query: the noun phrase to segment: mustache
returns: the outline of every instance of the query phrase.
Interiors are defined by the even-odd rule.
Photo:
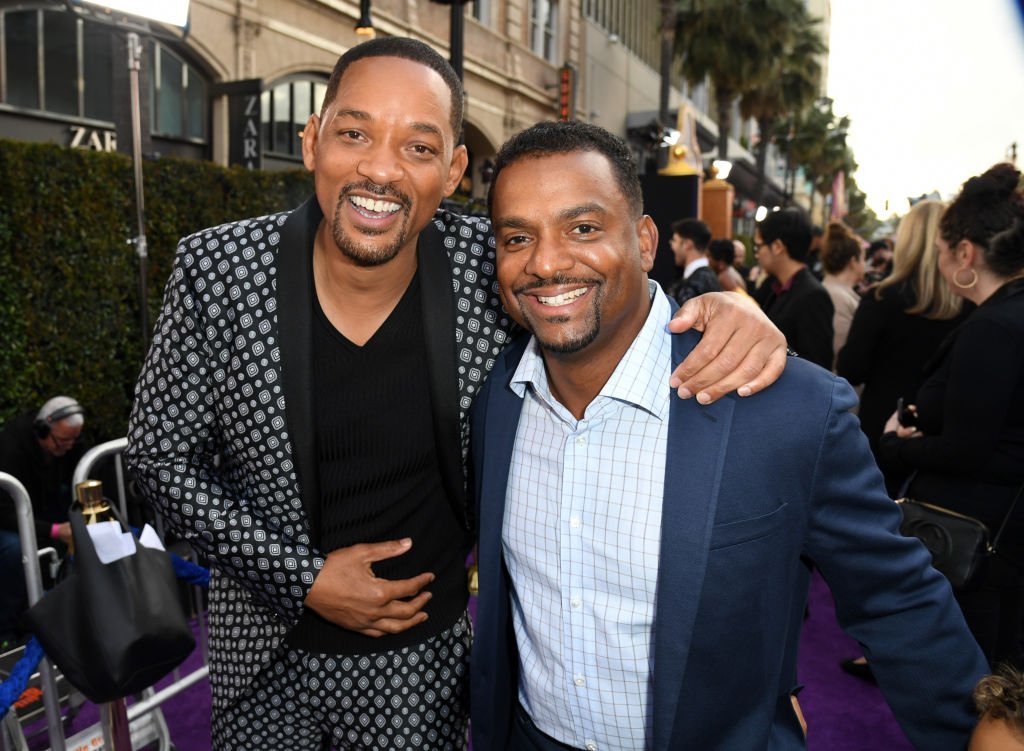
[[[598,286],[602,283],[598,280],[556,274],[555,276],[547,279],[541,279],[517,286],[512,288],[512,292],[518,295],[529,291],[547,286],[580,284]]]
[[[389,185],[379,185],[369,181],[347,183],[339,190],[339,200],[343,198],[348,194],[360,191],[372,194],[381,198],[388,198],[402,205],[407,208],[411,206],[412,200],[407,194]]]

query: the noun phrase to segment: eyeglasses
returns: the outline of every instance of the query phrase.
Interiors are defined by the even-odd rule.
[[[78,434],[63,436],[59,435],[56,433],[51,431],[49,437],[56,446],[63,446],[70,447],[78,440]]]

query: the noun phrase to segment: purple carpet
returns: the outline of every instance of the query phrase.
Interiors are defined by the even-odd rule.
[[[912,747],[898,726],[877,688],[843,673],[838,666],[839,660],[858,654],[858,645],[840,631],[835,619],[832,597],[823,580],[816,574],[812,582],[810,597],[810,618],[806,621],[799,658],[799,677],[806,687],[799,697],[809,726],[808,747],[811,751],[912,751]],[[173,744],[178,751],[210,751],[210,695],[208,681],[203,679],[162,706]],[[98,710],[87,703],[66,731],[68,737],[98,721]],[[198,649],[180,669],[184,676],[201,665]],[[46,738],[42,737],[32,744],[33,749],[46,748]],[[166,678],[158,688],[172,681]]]

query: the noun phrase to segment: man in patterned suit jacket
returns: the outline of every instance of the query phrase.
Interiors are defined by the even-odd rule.
[[[233,222],[182,239],[149,355],[138,383],[129,433],[128,462],[174,532],[188,540],[210,562],[213,741],[216,749],[318,749],[322,747],[463,748],[466,742],[466,679],[469,642],[464,561],[474,527],[466,506],[463,460],[468,440],[467,411],[511,328],[495,291],[493,245],[489,222],[436,211],[441,199],[454,191],[468,162],[465,147],[459,145],[463,96],[460,82],[446,61],[419,41],[381,38],[355,47],[340,59],[330,79],[321,113],[311,116],[303,135],[304,164],[315,173],[315,197],[293,212]],[[721,298],[693,308],[678,329],[714,315],[709,346],[675,375],[675,384],[716,397],[747,382],[753,392],[777,378],[785,358],[783,338],[763,320]],[[710,361],[729,342],[722,359]]]

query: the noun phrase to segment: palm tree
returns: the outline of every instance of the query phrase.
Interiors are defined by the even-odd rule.
[[[814,191],[826,196],[830,191],[835,175],[842,170],[849,176],[857,167],[853,154],[845,142],[851,120],[846,115],[837,119],[832,107],[832,99],[822,98],[794,120],[794,134],[789,147],[794,164],[803,168],[805,176],[814,189],[811,196],[812,212],[814,205]]]
[[[732,124],[732,107],[739,96],[763,83],[771,73],[770,61],[781,56],[794,0],[684,0],[677,12],[675,51],[681,58],[683,75],[692,86],[709,80],[713,89],[718,130],[718,159],[727,159],[728,139]]]
[[[771,72],[763,83],[744,92],[740,100],[740,111],[744,118],[754,117],[757,123],[760,135],[755,154],[756,158],[757,180],[754,199],[757,204],[761,204],[766,179],[765,168],[768,148],[774,137],[778,122],[787,115],[800,112],[813,102],[819,90],[822,70],[817,57],[827,51],[817,27],[821,20],[810,18],[801,0],[794,0],[783,54],[769,61]]]

